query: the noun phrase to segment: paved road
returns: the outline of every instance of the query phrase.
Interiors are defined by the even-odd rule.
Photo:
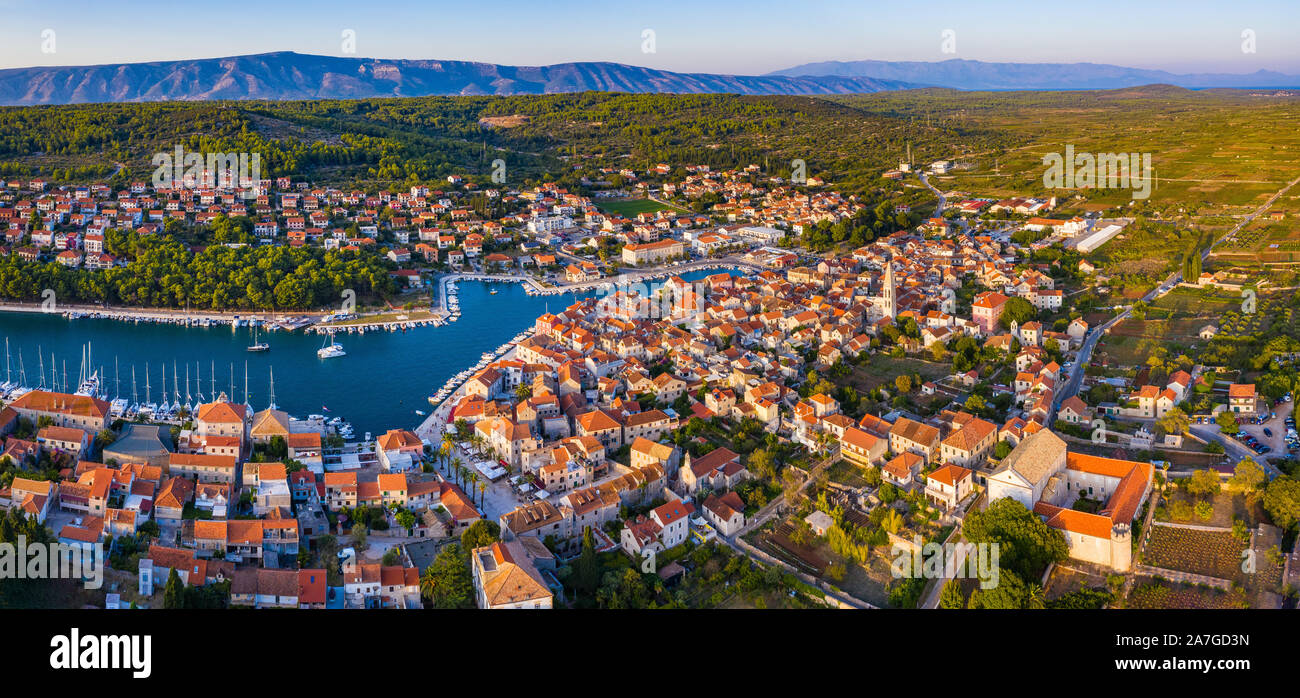
[[[918,173],[919,181],[938,196],[938,202],[934,216],[935,217],[941,217],[945,206],[946,200],[941,191],[929,183],[927,176],[923,173]]]
[[[949,580],[953,579],[958,570],[965,570],[965,563],[970,551],[963,543],[964,538],[960,532],[952,538],[951,544],[953,548],[944,550],[945,556],[955,553],[959,555],[957,562],[951,566],[945,564],[943,570],[944,576],[928,585],[927,592],[924,598],[920,600],[917,606],[918,609],[937,609],[942,590]],[[949,572],[955,573],[951,576]]]
[[[1224,447],[1225,455],[1229,462],[1234,464],[1245,458],[1251,458],[1259,462],[1264,459],[1242,445],[1234,439],[1224,437],[1216,425],[1206,424],[1191,424],[1188,431],[1195,436],[1208,442],[1216,442]]]
[[[1056,392],[1048,422],[1049,426],[1054,420],[1057,409],[1064,400],[1078,393],[1082,378],[1096,345],[1107,329],[1130,316],[1132,310],[1131,306],[1124,309],[1120,314],[1103,324],[1090,330],[1075,362],[1067,365],[1067,370],[1070,375],[1064,388]],[[1263,204],[1246,216],[1224,236],[1212,242],[1202,253],[1202,260],[1208,259],[1215,247],[1230,239],[1254,219],[1271,208],[1277,200],[1289,190],[1300,182],[1299,176],[1274,194]],[[1178,270],[1171,274],[1166,280],[1143,296],[1141,300],[1148,303],[1172,290],[1182,281],[1182,272]],[[930,186],[922,175],[922,182]],[[1254,456],[1254,452],[1248,452],[1249,456]],[[1200,433],[1192,432],[1204,438]]]
[[[1283,404],[1273,408],[1278,416],[1261,425],[1242,425],[1243,430],[1253,434],[1263,442],[1273,448],[1272,452],[1263,456],[1259,455],[1234,438],[1223,435],[1217,424],[1192,424],[1189,428],[1190,432],[1203,440],[1217,442],[1223,446],[1230,463],[1234,464],[1245,458],[1249,458],[1260,464],[1271,478],[1278,476],[1282,472],[1271,462],[1271,458],[1286,458],[1288,454],[1285,448],[1284,437],[1286,430],[1285,420],[1292,412],[1295,402]],[[1263,428],[1269,428],[1273,433],[1273,437],[1264,437]]]

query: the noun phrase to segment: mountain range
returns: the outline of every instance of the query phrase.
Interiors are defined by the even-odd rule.
[[[759,76],[675,72],[608,62],[578,62],[539,66],[514,66],[462,61],[351,58],[276,52],[220,58],[81,66],[30,67],[0,70],[0,105],[70,104],[75,103],[267,99],[271,100],[334,99],[444,95],[508,95],[604,91],[638,93],[731,93],[753,95],[819,95],[865,93],[923,87],[944,87],[967,90],[1111,89],[1160,83],[1190,88],[1227,87],[1300,87],[1300,77],[1265,70],[1247,74],[1185,74],[1092,63],[1047,64],[995,63],[958,59],[936,62],[859,61],[811,63]]]
[[[805,78],[794,76],[746,76],[682,73],[604,62],[565,63],[546,66],[512,66],[460,61],[353,58],[278,52],[222,58],[85,66],[34,67],[0,70],[0,105],[18,105],[179,100],[264,99],[276,100],[423,96],[434,95],[504,95],[607,91],[639,93],[716,93],[805,95],[867,93],[917,86],[906,83],[863,77],[822,76]]]
[[[811,63],[773,72],[768,76],[829,77],[867,77],[966,90],[1064,90],[1115,89],[1154,84],[1168,84],[1186,88],[1267,88],[1300,87],[1300,76],[1262,70],[1243,74],[1208,73],[1184,74],[1095,63],[1004,63],[957,59],[936,62],[860,60]]]

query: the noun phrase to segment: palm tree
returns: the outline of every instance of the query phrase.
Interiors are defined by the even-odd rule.
[[[453,476],[457,473],[463,469],[462,464],[463,462],[460,457],[454,457],[451,462],[450,467],[448,474],[449,476]]]
[[[480,494],[480,508],[482,508],[484,504],[485,493],[487,486],[486,481],[478,483],[478,487]]]
[[[473,491],[474,487],[478,484],[479,478],[478,474],[474,472],[470,471],[467,475],[468,482],[472,501],[473,497]]]
[[[455,440],[451,433],[444,433],[442,441],[443,454],[444,460],[452,453],[454,452],[455,444]]]
[[[1036,609],[1043,609],[1045,605],[1043,588],[1038,583],[1032,583],[1028,585],[1027,596],[1027,608]]]
[[[420,587],[423,598],[432,599],[434,590],[435,580],[433,573],[433,566],[431,565],[420,578]]]

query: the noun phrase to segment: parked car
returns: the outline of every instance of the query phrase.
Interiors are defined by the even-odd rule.
[[[1268,437],[1272,437],[1273,436],[1273,432],[1268,428],[1264,428],[1263,431],[1264,436]]]

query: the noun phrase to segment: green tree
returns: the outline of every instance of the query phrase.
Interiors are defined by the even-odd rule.
[[[469,565],[469,555],[459,543],[450,543],[443,547],[433,562],[426,570],[421,580],[422,593],[433,608],[444,609],[461,609],[474,608],[474,590]]]
[[[1188,480],[1186,488],[1189,493],[1198,496],[1207,496],[1217,494],[1221,489],[1221,483],[1219,475],[1216,471],[1209,469],[1203,469],[1194,471]]]
[[[1234,467],[1234,473],[1228,480],[1229,487],[1235,490],[1243,492],[1255,492],[1269,480],[1263,468],[1251,458],[1244,458]]]
[[[968,604],[968,608],[977,609],[1026,609],[1043,607],[1041,589],[1034,585],[1027,585],[1019,575],[1008,569],[1001,569],[998,584],[987,589],[979,588],[972,592]]]
[[[1029,301],[1020,297],[1010,297],[1004,305],[1002,313],[999,318],[999,324],[1003,327],[1008,329],[1013,321],[1021,325],[1037,316],[1037,311]]]
[[[1183,410],[1175,408],[1167,412],[1165,416],[1156,421],[1156,425],[1166,434],[1182,434],[1186,432],[1190,424],[1188,416]]]
[[[172,568],[169,573],[164,592],[164,608],[169,609],[179,609],[184,608],[185,602],[185,587],[175,568]]]
[[[499,540],[500,528],[499,524],[490,520],[480,519],[472,524],[461,534],[461,545],[465,550],[472,551],[477,548],[489,545]]]
[[[941,591],[939,601],[939,608],[944,609],[960,609],[966,606],[966,599],[960,582],[955,579],[950,579],[944,585]]]
[[[1300,519],[1300,481],[1290,476],[1283,475],[1276,478],[1265,488],[1262,503],[1274,524],[1284,529],[1289,529],[1297,524]]]
[[[1068,547],[1061,532],[1049,526],[1015,499],[1001,498],[992,502],[985,510],[972,512],[963,526],[966,538],[973,543],[999,544],[999,562],[1002,569],[1002,582],[1006,581],[1005,571],[1013,571],[1022,579],[1038,579],[1049,563],[1064,561],[1068,556]]]

